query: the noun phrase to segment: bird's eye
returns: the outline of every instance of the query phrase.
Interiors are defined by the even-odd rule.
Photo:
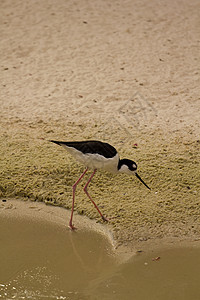
[[[135,171],[137,168],[136,164],[133,164],[132,166]]]

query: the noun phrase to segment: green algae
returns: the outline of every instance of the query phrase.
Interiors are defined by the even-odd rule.
[[[197,236],[200,231],[199,219],[200,215],[199,198],[200,185],[199,176],[199,141],[194,139],[188,143],[184,144],[181,138],[174,138],[169,141],[164,138],[162,132],[156,132],[149,134],[143,131],[135,133],[134,141],[141,141],[135,150],[133,143],[126,139],[123,145],[119,142],[123,139],[117,136],[117,132],[113,132],[112,139],[116,139],[116,143],[112,142],[115,147],[119,144],[121,157],[128,157],[134,159],[138,164],[138,173],[153,190],[147,190],[136,178],[121,174],[113,175],[106,172],[99,171],[90,185],[89,191],[105,216],[112,217],[110,225],[113,229],[115,238],[120,242],[146,240],[151,238],[171,236]],[[42,201],[48,204],[61,206],[70,209],[72,200],[72,185],[84,169],[84,166],[77,164],[71,156],[62,148],[48,142],[47,140],[53,138],[55,129],[60,134],[55,137],[67,140],[85,138],[83,128],[74,124],[67,124],[68,138],[61,136],[63,129],[57,124],[50,125],[42,123],[38,123],[33,126],[18,123],[14,128],[11,123],[6,129],[2,130],[1,140],[0,171],[0,198],[17,197],[34,201]],[[75,210],[79,213],[101,222],[98,214],[82,189],[90,172],[79,185],[76,192]],[[96,126],[94,125],[86,135],[91,136]],[[76,127],[76,135],[71,134]],[[40,139],[41,135],[45,139]]]

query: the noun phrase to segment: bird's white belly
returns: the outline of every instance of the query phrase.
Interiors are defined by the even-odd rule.
[[[83,164],[87,167],[93,169],[103,169],[110,172],[114,173],[117,172],[118,168],[117,170],[119,160],[119,156],[118,153],[112,158],[106,158],[103,156],[102,155],[89,153],[85,154],[71,147],[66,147],[65,145],[65,149],[67,149],[70,154],[78,161]]]

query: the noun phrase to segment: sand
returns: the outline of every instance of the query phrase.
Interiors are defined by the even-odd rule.
[[[85,1],[35,1],[7,0],[0,3],[0,23],[1,41],[0,45],[1,67],[0,78],[1,82],[0,99],[1,103],[0,118],[0,197],[7,200],[15,198],[31,201],[42,201],[46,203],[71,209],[71,186],[85,168],[77,164],[63,149],[48,142],[49,139],[76,140],[99,139],[110,143],[117,148],[121,157],[131,158],[137,162],[139,174],[152,189],[148,190],[136,179],[127,176],[98,172],[89,189],[92,196],[105,215],[113,218],[108,226],[118,244],[128,246],[140,243],[160,241],[164,239],[190,240],[197,241],[200,237],[200,194],[199,165],[200,127],[199,123],[200,107],[199,46],[200,42],[199,1],[157,1]],[[76,212],[96,221],[101,222],[96,211],[84,194],[80,186],[77,190]]]

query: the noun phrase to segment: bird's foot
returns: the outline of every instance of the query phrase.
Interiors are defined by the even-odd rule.
[[[70,222],[68,227],[73,231],[78,229],[72,224]]]
[[[102,217],[103,221],[105,222],[109,222],[109,219],[103,216]]]

